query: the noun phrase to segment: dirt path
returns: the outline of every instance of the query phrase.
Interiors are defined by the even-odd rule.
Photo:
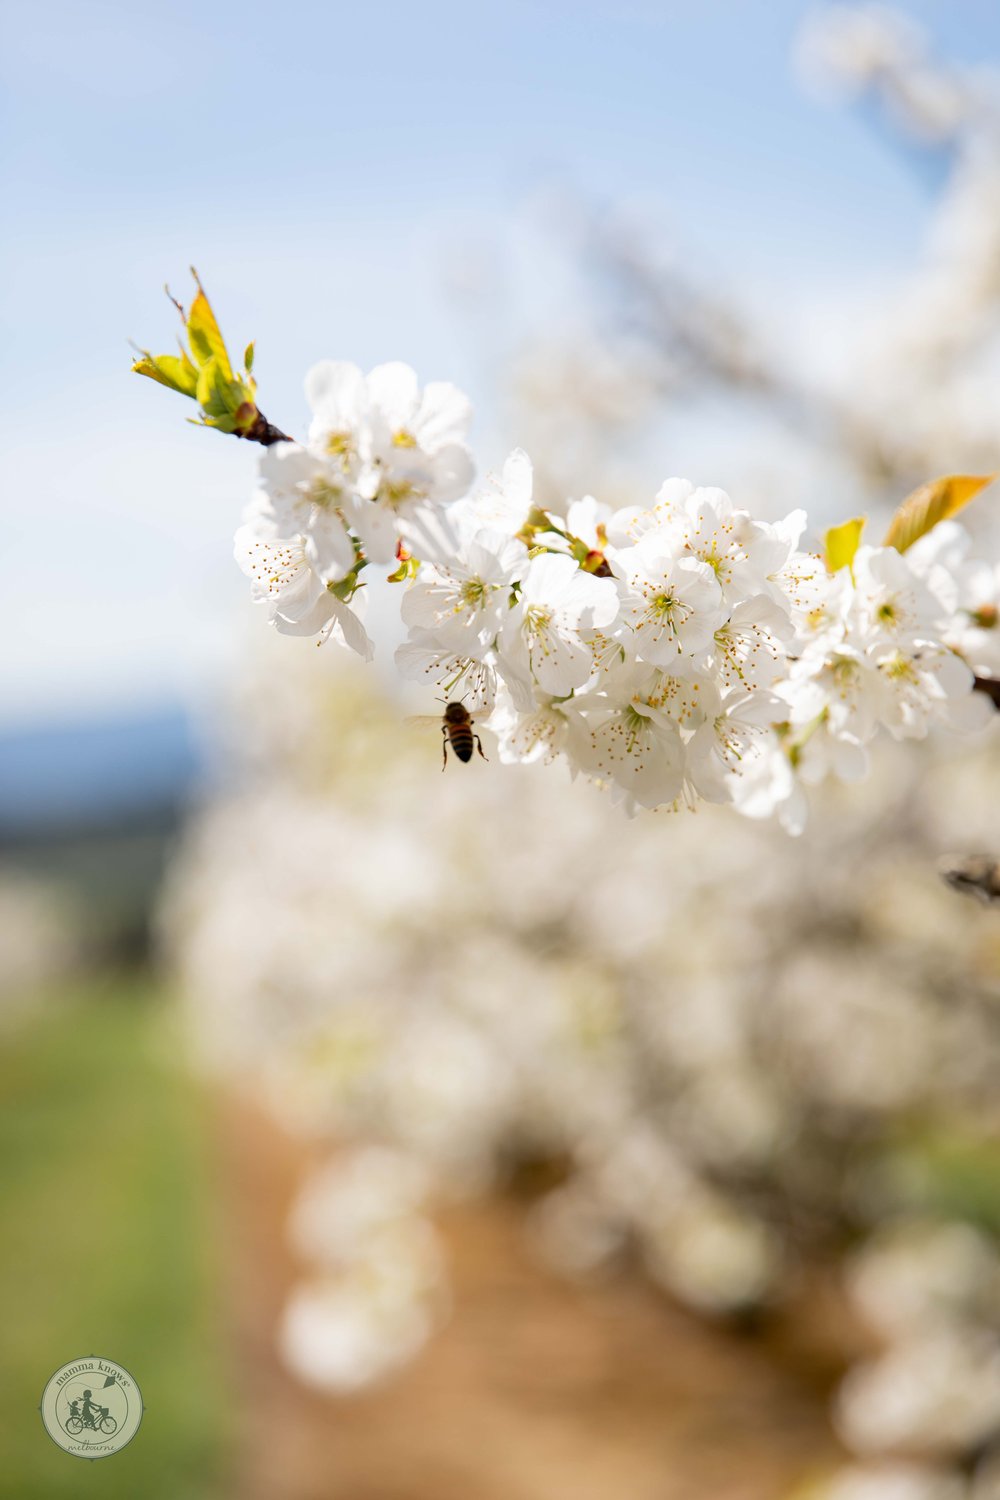
[[[382,1390],[337,1401],[309,1392],[282,1368],[274,1349],[274,1326],[295,1271],[284,1237],[285,1214],[302,1168],[301,1154],[249,1105],[232,1101],[223,1108],[221,1127],[235,1402],[243,1421],[234,1455],[233,1500],[579,1500],[777,1500],[806,1475],[838,1457],[826,1420],[822,1384],[837,1359],[838,1329],[825,1333],[821,1315],[805,1340],[798,1320],[763,1342],[708,1327],[658,1296],[635,1275],[598,1288],[580,1289],[539,1266],[524,1244],[521,1204],[501,1200],[452,1212],[441,1222],[450,1255],[454,1308],[451,1322],[412,1366]]]

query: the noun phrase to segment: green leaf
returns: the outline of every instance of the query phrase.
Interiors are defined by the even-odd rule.
[[[835,573],[846,566],[850,566],[859,546],[865,523],[865,517],[856,517],[826,531],[824,542],[824,555],[829,573]]]
[[[202,364],[198,373],[196,395],[199,405],[206,411],[212,410],[216,392],[216,385],[220,375],[218,367],[214,359],[210,358]]]
[[[885,539],[885,544],[903,552],[940,522],[958,513],[998,476],[992,474],[984,476],[958,475],[945,476],[922,485],[903,501],[894,514]]]
[[[192,354],[200,366],[213,358],[227,379],[232,379],[232,372],[226,347],[211,307],[199,282],[198,291],[188,316],[187,328]]]
[[[133,370],[196,400],[200,406],[202,423],[230,432],[250,430],[258,415],[254,401],[255,385],[249,372],[254,356],[253,342],[248,346],[244,357],[247,368],[239,377],[234,376],[226,347],[213,312],[196,273],[192,269],[197,285],[197,294],[189,313],[185,315],[179,303],[171,298],[185,320],[191,352],[181,349],[180,356],[153,356],[144,350],[136,351],[142,356],[132,366]]]
[[[244,355],[244,367],[248,375],[252,372],[255,354],[255,344],[252,340],[247,346]]]
[[[238,379],[224,380],[220,378],[216,384],[216,397],[228,412],[234,415],[247,403],[247,392],[245,386]]]
[[[227,434],[233,434],[237,429],[237,424],[234,416],[228,412],[223,412],[217,415],[206,418],[205,425]]]
[[[142,358],[133,363],[132,368],[134,372],[142,374],[186,396],[194,397],[196,393],[197,373],[186,354],[179,356],[155,356],[144,354]]]
[[[192,424],[231,434],[238,430],[235,418],[230,413],[223,413],[219,415],[201,415],[196,418],[188,419]]]

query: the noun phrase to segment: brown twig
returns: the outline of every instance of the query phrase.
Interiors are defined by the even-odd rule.
[[[983,693],[989,697],[995,709],[1000,710],[1000,679],[975,676],[974,685],[975,690]]]
[[[258,411],[252,424],[244,431],[238,431],[235,435],[247,440],[256,442],[266,447],[271,446],[279,442],[295,440],[272,424]]]

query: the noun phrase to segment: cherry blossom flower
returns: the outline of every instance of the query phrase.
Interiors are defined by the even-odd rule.
[[[717,708],[694,733],[688,746],[688,775],[699,794],[709,801],[722,802],[733,799],[733,780],[745,774],[753,760],[768,751],[771,741],[771,730],[780,710],[779,700],[769,693],[748,691],[735,687],[722,698]]]
[[[650,809],[674,802],[682,791],[685,775],[685,745],[675,719],[661,707],[654,705],[638,691],[622,704],[607,703],[598,696],[581,700],[587,734],[582,743],[583,768],[610,786],[613,800],[620,803],[631,817],[641,808]]]
[[[348,519],[360,537],[370,562],[389,563],[395,552],[399,520],[420,503],[445,504],[462,498],[473,481],[474,467],[465,439],[472,412],[467,398],[450,383],[433,382],[421,389],[414,370],[401,362],[378,366],[366,377],[352,364],[327,361],[313,367],[306,379],[306,394],[313,412],[308,449],[335,471],[343,488],[343,503]]]
[[[421,567],[418,577],[405,593],[400,608],[405,625],[432,632],[442,646],[473,657],[481,656],[493,645],[509,607],[512,585],[527,564],[527,550],[523,544],[498,532],[479,530],[463,535],[451,527],[446,537],[417,528],[411,528],[408,541],[419,549]]]
[[[307,539],[309,555],[317,574],[324,584],[344,579],[356,563],[356,552],[344,520],[343,507],[346,491],[334,466],[292,443],[280,443],[265,451],[260,461],[261,489],[250,515],[270,521],[275,536],[286,537],[301,535]]]
[[[468,520],[472,526],[498,531],[514,537],[524,526],[532,512],[533,474],[531,460],[523,450],[515,449],[507,457],[499,475],[490,475],[483,486],[467,498],[458,502],[452,510],[457,523],[463,524]]]
[[[250,577],[254,599],[268,606],[270,621],[281,634],[328,637],[332,635],[367,660],[372,658],[373,646],[354,608],[323,582],[310,553],[310,539],[300,534],[286,539],[268,538],[251,525],[246,525],[237,532],[235,543],[236,558],[243,571]]]
[[[516,676],[533,679],[544,691],[555,696],[567,695],[585,684],[593,671],[594,657],[587,638],[595,629],[608,627],[618,616],[619,602],[614,582],[583,573],[571,558],[558,555],[545,555],[532,559],[524,569],[518,602],[508,613],[502,628],[500,641],[501,659],[512,667]]]
[[[710,646],[716,626],[723,618],[722,591],[710,566],[690,558],[678,558],[667,551],[662,533],[653,532],[629,550],[611,551],[612,566],[626,584],[621,604],[621,622],[632,629],[631,651],[649,663],[677,670]]]
[[[491,713],[496,698],[497,686],[496,656],[489,652],[481,658],[464,654],[442,644],[435,632],[411,629],[409,639],[396,649],[395,662],[404,679],[433,685],[447,698],[460,698],[472,712]]]
[[[579,712],[572,699],[561,699],[537,693],[534,701],[526,708],[520,706],[508,688],[501,693],[489,721],[489,729],[497,736],[500,760],[506,763],[530,763],[538,760],[551,761],[566,751],[571,769],[575,771],[580,754],[579,747],[583,727]]]

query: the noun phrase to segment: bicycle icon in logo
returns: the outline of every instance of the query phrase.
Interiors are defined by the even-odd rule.
[[[79,1434],[85,1429],[99,1431],[106,1436],[111,1436],[117,1431],[118,1423],[106,1406],[100,1406],[92,1401],[92,1391],[86,1388],[83,1393],[82,1406],[79,1398],[69,1401],[69,1414],[62,1421],[67,1432],[75,1436]]]

